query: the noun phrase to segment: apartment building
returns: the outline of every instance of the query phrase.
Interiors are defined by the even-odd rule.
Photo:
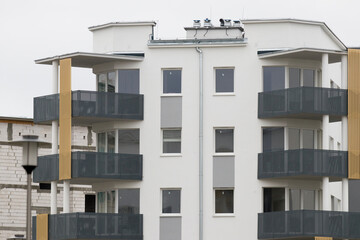
[[[234,21],[222,19],[216,24],[207,19],[203,22],[195,19],[193,26],[185,28],[186,39],[158,40],[154,34],[155,22],[116,22],[90,27],[93,37],[93,51],[72,53],[36,60],[37,64],[52,65],[53,94],[34,98],[34,122],[52,124],[54,134],[59,126],[59,136],[53,136],[53,150],[53,155],[39,159],[39,166],[34,173],[34,181],[51,183],[52,194],[59,183],[63,184],[63,214],[58,214],[54,209],[59,205],[55,195],[51,196],[51,215],[42,214],[33,219],[33,239],[158,239],[162,240],[197,239],[203,240],[222,239],[349,239],[360,238],[360,213],[356,212],[358,195],[348,190],[356,189],[356,179],[360,179],[359,83],[360,50],[347,48],[324,22],[288,19]],[[96,213],[74,212],[69,208],[70,184],[89,184],[96,193]],[[75,126],[90,126],[97,134],[96,153],[72,151],[71,134]],[[92,69],[97,87],[96,91],[71,91],[71,69],[75,67]]]
[[[0,117],[0,239],[4,240],[12,238],[16,235],[25,236],[26,206],[26,194],[27,180],[26,173],[22,166],[22,147],[15,146],[11,143],[21,139],[23,135],[30,134],[36,134],[43,143],[51,143],[51,126],[45,125],[34,124],[33,119],[28,118]],[[70,197],[70,208],[74,211],[88,211],[96,206],[90,201],[96,196],[91,190],[91,186],[87,185],[73,185]],[[50,185],[46,184],[32,183],[32,215],[50,213]],[[73,149],[85,151],[95,151],[96,136],[90,129],[83,127],[75,127],[72,133]],[[50,144],[41,144],[39,147],[39,156],[51,154]],[[62,203],[62,186],[59,184],[57,191],[59,202]],[[57,212],[62,212],[62,206],[58,205]]]

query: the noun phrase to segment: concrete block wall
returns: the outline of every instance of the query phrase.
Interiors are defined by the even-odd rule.
[[[23,134],[37,134],[42,141],[51,142],[51,126],[0,122],[0,240],[4,240],[15,236],[15,234],[25,234],[26,218],[26,188],[27,180],[25,172],[21,165],[22,163],[22,148],[9,145],[9,141],[20,139]],[[72,139],[73,143],[73,151],[95,151],[96,136],[91,130],[85,127],[74,127]],[[39,184],[32,183],[32,215],[43,213],[50,213],[50,190],[39,189]],[[92,193],[91,186],[77,185],[71,185],[71,190],[70,201],[71,205],[70,210],[73,212],[83,212],[85,208],[85,194]],[[57,204],[59,213],[62,212],[62,184],[58,183],[58,199]],[[39,155],[51,154],[51,148],[39,148]]]

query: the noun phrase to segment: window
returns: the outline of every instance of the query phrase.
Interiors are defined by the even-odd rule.
[[[107,72],[109,73],[104,73],[98,74],[98,91],[101,92],[115,92],[116,77],[116,73],[114,72]]]
[[[281,211],[285,211],[285,189],[283,188],[264,188],[264,196],[263,194],[264,199],[263,203],[264,203],[263,211],[266,212],[272,212]]]
[[[85,197],[85,212],[95,212],[95,207],[96,199],[95,195],[91,194],[86,194]]]
[[[315,210],[315,194],[316,194],[315,190],[310,190],[294,189],[290,189],[289,192],[289,209],[292,210]]]
[[[216,85],[216,93],[229,93],[234,92],[234,69],[215,69],[215,73],[216,81],[215,79]]]
[[[175,93],[181,93],[181,70],[163,70],[163,92],[164,94]]]
[[[227,213],[234,213],[234,201],[233,190],[215,190],[215,212],[216,214]]]
[[[121,214],[139,214],[140,198],[140,190],[138,189],[119,189],[118,192],[118,213]]]
[[[97,195],[97,212],[100,213],[106,213],[106,207],[105,209],[106,204],[105,199],[106,197],[105,192],[98,192]]]
[[[280,151],[284,150],[284,128],[263,128],[263,152]]]
[[[181,191],[179,190],[162,190],[162,213],[168,214],[171,213],[180,213],[181,199]]]
[[[118,92],[121,93],[138,94],[139,92],[139,85],[140,73],[139,69],[120,69],[122,70],[118,70]]]
[[[288,131],[288,149],[290,150],[303,149],[314,149],[315,147],[315,131],[310,129],[305,129],[289,128]]]
[[[115,191],[109,191],[105,192],[98,192],[97,195],[97,212],[100,213],[115,213],[115,199],[116,201],[115,195]]]
[[[218,153],[233,153],[234,151],[234,129],[215,129],[215,152]]]
[[[163,130],[163,153],[181,153],[181,130]]]
[[[263,67],[263,86],[264,92],[269,91],[284,89],[285,87],[285,67],[281,66],[282,67]]]
[[[139,154],[139,129],[121,129],[120,131],[119,129],[118,142],[118,149],[119,153],[134,154]]]

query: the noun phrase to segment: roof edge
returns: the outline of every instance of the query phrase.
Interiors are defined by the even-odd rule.
[[[94,31],[106,28],[113,27],[130,26],[155,26],[156,24],[156,22],[154,21],[135,21],[133,22],[112,22],[104,24],[99,25],[91,26],[87,29],[90,31]]]

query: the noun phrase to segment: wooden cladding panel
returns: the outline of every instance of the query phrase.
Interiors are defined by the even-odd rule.
[[[331,237],[315,237],[315,240],[333,240],[333,238]]]
[[[71,138],[72,112],[71,103],[72,103],[71,96],[71,59],[64,59],[60,61],[60,92],[59,115],[59,124],[60,128],[59,133],[59,180],[66,180],[71,179]]]
[[[36,216],[36,239],[39,240],[48,240],[48,214],[40,214]]]

